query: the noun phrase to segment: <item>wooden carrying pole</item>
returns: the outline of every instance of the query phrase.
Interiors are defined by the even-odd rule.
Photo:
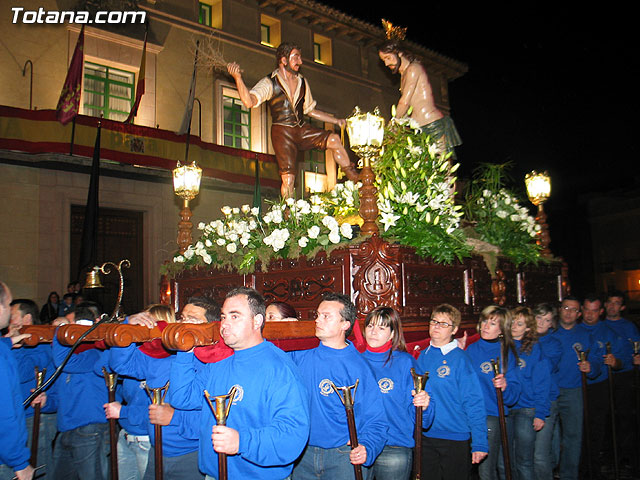
[[[607,365],[608,375],[608,388],[609,394],[610,416],[612,439],[614,470],[614,476],[615,480],[619,480],[620,477],[619,472],[618,445],[617,444],[616,419],[615,405],[614,382],[612,369],[611,365]],[[606,342],[606,349],[607,355],[611,354],[611,346],[610,342]]]
[[[421,462],[422,440],[422,427],[423,411],[422,407],[415,407],[415,418],[414,439],[415,447],[414,445],[413,466],[413,480],[421,480]],[[413,380],[415,393],[417,394],[423,391],[429,376],[429,372],[427,372],[423,375],[417,374],[414,368],[411,368],[411,373]]]
[[[154,456],[155,480],[162,480],[163,476],[163,460],[162,437],[162,425],[154,424],[154,431],[155,437]],[[155,405],[162,405],[169,387],[169,381],[164,385],[166,386],[150,389],[149,387],[145,387],[152,403]]]
[[[336,387],[333,382],[329,383],[344,405],[347,419],[351,450],[355,449],[359,444],[358,443],[357,432],[353,408],[356,389],[359,383],[359,379],[357,379],[355,384],[350,386]],[[353,467],[356,480],[363,480],[362,468],[360,464],[354,464]]]
[[[207,390],[204,390],[204,394],[207,401],[216,421],[216,425],[220,425],[225,426],[233,400],[237,390],[235,386],[230,389],[229,394],[214,397],[215,406],[211,401],[211,397]],[[218,452],[218,480],[228,480],[227,457],[226,453]]]
[[[496,387],[496,391],[498,406],[500,431],[502,446],[505,474],[506,480],[511,480],[512,476],[511,473],[509,449],[509,444],[504,406],[503,393],[500,388]],[[500,375],[500,365],[498,361],[492,359],[491,362],[494,372],[494,376]]]
[[[581,372],[582,399],[583,401],[583,418],[585,445],[586,463],[587,461],[589,479],[593,480],[593,471],[591,459],[591,447],[590,438],[591,440],[589,413],[588,404],[587,377],[585,372]],[[583,362],[587,360],[588,351],[582,351],[575,347],[574,348],[578,357],[579,362]]]
[[[117,444],[118,440],[117,435],[117,425],[115,417],[109,420],[110,450],[110,476],[111,480],[118,480]],[[111,403],[116,401],[115,393],[117,378],[117,374],[113,372],[108,372],[104,366],[102,369],[108,391],[108,401]]]
[[[34,406],[34,411],[32,431],[32,439],[31,450],[30,465],[35,468],[37,467],[37,457],[39,442],[39,433],[41,409],[40,403]],[[36,390],[42,386],[46,373],[46,367],[41,371],[35,366]]]

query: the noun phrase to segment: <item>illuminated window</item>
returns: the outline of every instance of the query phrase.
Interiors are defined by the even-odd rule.
[[[281,36],[280,21],[274,18],[261,14],[261,44],[271,47],[275,48],[279,46],[281,42]]]
[[[83,114],[98,117],[102,114],[107,119],[122,121],[127,118],[133,103],[135,87],[135,74],[127,71],[90,62],[85,62],[84,73]]]
[[[199,1],[198,20],[200,24],[212,27],[218,29],[222,29],[222,0],[203,0]]]
[[[212,6],[205,3],[199,2],[199,23],[207,26],[211,26],[211,16]]]
[[[251,117],[250,110],[245,107],[239,99],[234,96],[223,95],[223,114],[224,128],[223,137],[225,146],[250,150],[251,146]]]
[[[328,65],[332,65],[332,52],[331,39],[318,34],[313,34],[313,49],[314,61],[321,64]]]

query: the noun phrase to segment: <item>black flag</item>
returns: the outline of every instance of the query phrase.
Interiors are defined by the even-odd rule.
[[[100,155],[101,129],[101,122],[98,122],[97,134],[95,142],[88,195],[85,211],[77,276],[78,281],[81,278],[81,274],[87,269],[91,268],[96,264],[97,256],[98,221],[99,199]]]

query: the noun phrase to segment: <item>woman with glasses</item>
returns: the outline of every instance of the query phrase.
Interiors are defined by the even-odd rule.
[[[407,353],[401,321],[397,312],[390,307],[377,307],[366,316],[365,323],[365,338],[367,343],[366,350],[363,354],[373,368],[382,396],[388,424],[387,440],[386,445],[371,468],[373,477],[379,480],[408,480],[411,472],[414,441],[413,434],[415,422],[415,406],[423,407],[423,426],[430,427],[434,413],[434,406],[430,398],[430,387],[428,383],[424,391],[414,397],[411,369],[416,367],[415,360]]]
[[[516,480],[531,480],[539,478],[534,472],[534,451],[537,433],[545,427],[545,422],[550,413],[550,400],[551,374],[548,360],[544,356],[538,340],[536,319],[529,307],[517,307],[511,311],[511,320],[506,324],[510,329],[519,357],[518,364],[522,387],[519,399],[510,412],[513,424],[513,448],[514,452],[513,467]]]
[[[487,439],[486,418],[481,387],[470,360],[466,353],[458,347],[458,343],[453,337],[458,330],[461,320],[461,312],[449,304],[442,304],[433,309],[429,323],[430,345],[417,359],[419,373],[429,372],[429,379],[427,383],[432,389],[434,400],[437,404],[433,423],[430,428],[423,430],[422,447],[422,470],[426,478],[441,480],[457,480],[469,478],[472,464],[480,463],[486,456],[489,450]]]
[[[466,352],[470,357],[476,374],[479,380],[484,398],[489,446],[489,455],[479,466],[479,475],[481,480],[490,480],[497,479],[500,471],[500,478],[504,478],[504,465],[501,444],[501,433],[499,425],[499,410],[496,389],[500,388],[503,396],[505,415],[509,413],[508,408],[516,404],[520,395],[521,386],[517,366],[517,356],[510,329],[511,314],[507,309],[497,306],[488,306],[481,313],[478,328],[481,338],[467,348]],[[494,376],[493,361],[499,365],[500,373]],[[507,417],[507,431],[511,430],[511,422]],[[512,436],[507,434],[510,441]]]

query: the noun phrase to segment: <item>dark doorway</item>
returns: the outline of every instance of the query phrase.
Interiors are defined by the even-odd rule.
[[[124,259],[128,259],[131,263],[131,268],[123,268],[124,283],[125,287],[122,301],[121,312],[128,314],[139,312],[144,308],[143,292],[144,286],[143,271],[143,212],[119,209],[100,208],[98,221],[97,266],[101,265],[107,261],[117,264]],[[119,276],[115,268],[110,267],[112,272],[107,275],[101,274],[102,283],[105,289],[83,289],[83,294],[86,299],[98,302],[106,313],[111,314],[115,306],[119,285]],[[70,253],[70,270],[72,277],[77,272],[85,208],[84,206],[72,205],[71,210]],[[85,279],[85,271],[78,280],[83,286]]]

